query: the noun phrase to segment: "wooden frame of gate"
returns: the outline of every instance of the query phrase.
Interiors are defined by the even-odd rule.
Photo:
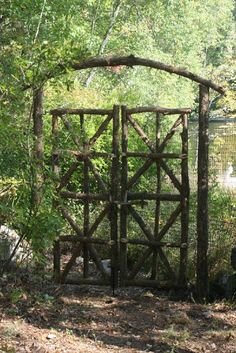
[[[53,170],[57,178],[57,192],[60,198],[76,200],[84,204],[82,230],[65,207],[58,202],[55,205],[74,231],[76,235],[60,236],[54,246],[54,274],[57,281],[65,283],[88,284],[111,284],[113,288],[117,287],[120,279],[121,286],[130,285],[135,285],[161,287],[160,283],[156,279],[158,271],[157,266],[158,255],[169,275],[169,286],[186,286],[188,227],[189,184],[188,175],[188,139],[187,116],[191,111],[190,109],[168,109],[157,107],[147,107],[127,109],[124,105],[121,110],[122,120],[122,143],[121,169],[119,163],[119,106],[114,106],[113,110],[83,109],[56,109],[51,111],[52,117],[53,152]],[[86,115],[96,115],[107,116],[93,136],[87,140],[82,140],[82,136],[77,136],[73,133],[70,121],[66,119],[68,115],[78,115],[82,133],[86,122]],[[131,193],[130,189],[138,180],[154,163],[156,167],[156,193],[142,192]],[[154,113],[156,117],[155,122],[156,135],[154,144],[149,138],[133,116],[137,113]],[[155,200],[156,205],[155,216],[155,225],[152,231],[133,206],[149,200]],[[75,151],[70,150],[58,151],[58,128],[59,118],[70,133],[76,147]],[[110,187],[107,186],[91,160],[97,157],[112,158]],[[94,146],[97,140],[107,128],[112,121],[112,153],[96,152]],[[148,248],[129,273],[127,266],[127,250],[128,244],[139,244]],[[128,131],[129,125],[133,128],[151,152],[133,152],[127,150],[128,142]],[[64,190],[81,161],[83,165],[83,192],[81,193]],[[100,244],[111,247],[111,273],[110,277],[104,270],[99,254],[93,244]],[[181,154],[163,152],[168,143],[180,125],[182,125],[182,150]],[[160,230],[160,201],[178,202],[178,206],[170,216],[164,226]],[[175,272],[170,265],[168,259],[163,250],[164,247],[179,248],[180,254],[179,275],[177,280]],[[131,239],[127,231],[127,218],[128,214],[132,215],[147,239]],[[163,238],[173,225],[180,214],[181,218],[181,235],[178,243],[164,242]],[[62,272],[61,265],[60,242],[68,241],[74,243],[71,257]],[[161,182],[160,175],[161,167],[166,173],[177,190],[177,194],[161,193]],[[161,142],[160,140],[161,120],[166,115],[175,115],[179,117]],[[83,252],[83,278],[68,279],[68,274],[81,252]],[[72,154],[75,160],[63,175],[59,178],[59,162],[60,154],[65,152]],[[108,216],[110,224],[110,238],[106,240],[93,236],[105,216]],[[146,160],[140,169],[128,180],[128,157],[138,157]],[[107,201],[106,205],[94,222],[90,225],[90,218],[89,203],[98,201]],[[141,269],[145,261],[153,253],[151,279],[137,279],[136,276]],[[169,159],[179,159],[181,163],[181,183],[165,161]],[[89,170],[93,173],[102,193],[91,195],[89,185]],[[90,278],[88,269],[90,257],[93,261],[102,278]],[[118,234],[118,210],[120,206],[120,238]]]
[[[55,206],[69,224],[75,234],[66,236],[60,236],[56,242],[54,248],[54,275],[56,280],[63,283],[82,284],[111,284],[116,288],[118,281],[117,274],[118,256],[117,237],[118,233],[117,226],[117,205],[116,201],[118,196],[119,156],[119,106],[114,106],[113,110],[91,109],[56,109],[51,111],[52,117],[53,155],[52,161],[53,170],[57,177],[57,185],[56,189],[59,197],[63,199],[72,199],[83,204],[83,229],[81,229],[74,218],[69,214],[68,210],[57,201]],[[79,115],[81,131],[84,131],[87,115],[94,116],[104,116],[106,117],[92,137],[86,141],[85,139],[81,140],[82,136],[78,136],[73,133],[70,120],[66,120],[68,115]],[[58,150],[58,128],[59,118],[61,119],[65,127],[71,134],[76,150]],[[110,153],[100,152],[95,152],[94,147],[97,140],[107,128],[110,122],[112,122],[112,149]],[[92,159],[97,157],[107,159],[112,159],[110,187],[107,186],[93,163]],[[71,177],[78,167],[81,162],[83,165],[83,191],[79,193],[63,190],[69,182]],[[94,246],[96,244],[104,245],[111,248],[111,275],[109,276],[105,271],[102,265],[101,259]],[[63,271],[61,269],[61,257],[60,242],[73,242],[72,254]],[[76,259],[83,251],[83,278],[67,278],[69,272],[75,263]],[[75,160],[61,177],[59,177],[59,159],[61,153],[68,153],[73,155]],[[94,235],[99,225],[107,215],[110,225],[110,234],[109,239],[105,239],[95,238]],[[106,205],[91,225],[90,221],[90,214],[89,207],[90,203],[104,201]],[[97,194],[90,194],[89,171],[91,171],[99,187],[102,192]],[[90,258],[94,262],[102,278],[89,278],[89,262]]]
[[[188,235],[189,192],[188,163],[188,138],[187,115],[192,111],[188,109],[166,109],[158,107],[146,107],[131,109],[127,109],[124,105],[122,108],[122,155],[121,198],[121,213],[120,217],[121,243],[120,251],[121,259],[120,276],[122,285],[134,285],[158,287],[161,284],[157,281],[158,265],[158,256],[166,269],[170,280],[168,286],[186,286]],[[153,164],[156,164],[156,192],[152,193],[148,192],[132,192],[131,190],[138,180]],[[154,144],[143,130],[133,115],[143,113],[152,113],[156,115],[154,130],[156,128]],[[155,200],[155,220],[153,230],[135,209],[132,203],[144,203],[149,200]],[[132,127],[148,148],[150,152],[134,152],[128,151],[128,132],[130,127]],[[147,247],[141,256],[129,271],[127,267],[127,248],[128,244],[138,244]],[[182,153],[164,153],[163,151],[180,125],[182,125],[182,131],[181,135],[182,143]],[[167,247],[180,249],[179,275],[177,280],[175,271],[171,267],[167,257],[162,249]],[[177,202],[177,206],[160,230],[160,211],[161,201]],[[175,222],[179,215],[181,215],[181,232],[179,242],[165,242],[163,239]],[[129,213],[136,222],[137,222],[146,239],[131,238],[127,231],[127,217]],[[171,115],[179,114],[178,118],[175,122],[170,130],[161,142],[161,119],[167,115]],[[161,169],[165,172],[178,192],[177,194],[161,192]],[[145,160],[142,166],[136,171],[132,177],[128,178],[128,161],[129,157],[138,157]],[[166,162],[169,159],[181,159],[181,183]],[[136,278],[138,274],[147,260],[152,255],[150,279]]]

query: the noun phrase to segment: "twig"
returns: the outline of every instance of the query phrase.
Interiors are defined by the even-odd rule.
[[[107,45],[110,36],[117,19],[120,9],[121,5],[121,1],[119,0],[118,0],[115,5],[113,10],[109,25],[103,39],[98,51],[97,55],[99,56],[102,55]],[[92,80],[95,74],[95,69],[91,70],[84,84],[85,87],[88,87]]]
[[[44,0],[44,1],[40,15],[38,24],[35,35],[34,39],[33,44],[35,44],[38,36],[39,34],[40,27],[42,22],[42,19],[44,11],[46,4],[46,0]]]
[[[13,187],[13,185],[9,185],[7,186],[1,190],[0,191],[0,198],[6,195]]]

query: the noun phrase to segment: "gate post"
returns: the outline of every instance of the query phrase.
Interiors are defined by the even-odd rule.
[[[111,231],[111,239],[112,243],[111,248],[111,282],[113,290],[118,287],[118,263],[119,259],[118,238],[118,196],[119,174],[119,106],[114,104],[113,111],[113,125],[112,148],[112,155],[113,153],[111,176],[111,195],[110,199],[111,203],[110,217]]]
[[[61,252],[60,245],[60,241],[59,239],[54,242],[53,253],[53,273],[53,278],[56,283],[60,283],[61,281]]]
[[[127,154],[126,156],[128,145],[128,128],[126,106],[121,106],[122,112],[122,153],[121,164],[122,162],[121,171],[121,195],[120,200],[121,198],[120,219],[120,271],[121,287],[125,286],[125,282],[127,278],[127,191],[128,171],[128,167]]]
[[[182,207],[181,216],[181,240],[180,257],[179,280],[179,285],[185,287],[186,287],[187,283],[187,276],[188,254],[188,244],[189,222],[189,199],[190,189],[189,185],[188,164],[188,118],[187,114],[182,114],[182,120],[183,130],[181,135],[182,143],[182,154],[186,156],[181,160],[181,172],[182,186],[181,209]]]
[[[58,144],[58,116],[56,115],[52,115],[52,129],[51,133],[52,145],[52,171],[56,180],[56,183],[58,183],[59,173],[59,165]],[[53,276],[54,280],[56,283],[60,283],[61,279],[61,253],[60,242],[59,233],[58,235],[58,239],[54,241],[53,254],[54,262],[53,260],[54,265],[53,270]],[[57,207],[57,203],[54,199],[53,203],[53,207],[55,208]]]
[[[199,97],[199,132],[198,155],[198,186],[197,209],[197,274],[197,294],[199,302],[206,302],[208,295],[208,258],[207,254],[208,250],[208,159],[209,139],[208,135],[209,119],[209,88],[200,84]]]

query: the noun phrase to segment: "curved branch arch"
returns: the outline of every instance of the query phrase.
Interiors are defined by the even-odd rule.
[[[165,64],[161,62],[149,59],[147,59],[130,55],[131,56],[117,57],[93,57],[89,59],[82,62],[76,62],[72,63],[71,67],[75,70],[81,70],[90,68],[94,68],[114,66],[127,66],[131,67],[136,66],[143,66],[160,70],[173,74],[187,78],[200,84],[213,89],[221,94],[225,94],[225,91],[223,87],[217,84],[210,80],[203,78],[200,76],[195,74],[184,68],[179,67],[175,67],[171,65]]]

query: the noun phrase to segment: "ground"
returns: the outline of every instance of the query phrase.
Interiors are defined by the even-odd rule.
[[[137,352],[184,353],[201,352],[236,353],[236,306],[231,303],[216,303],[209,305],[200,305],[195,303],[170,301],[166,295],[155,290],[144,288],[130,288],[117,290],[114,297],[110,288],[83,286],[54,286],[51,281],[38,275],[24,273],[8,275],[1,279],[0,306],[0,352],[16,353],[20,352],[45,353],[73,353],[82,352],[86,353],[99,352],[104,353],[113,352],[132,353]]]

